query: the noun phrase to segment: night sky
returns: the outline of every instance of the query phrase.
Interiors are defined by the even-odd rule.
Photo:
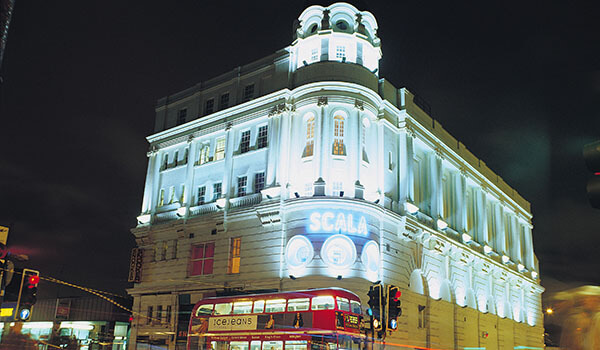
[[[145,137],[152,133],[156,100],[270,54],[291,44],[293,22],[310,2],[298,1],[229,2],[225,1],[16,1],[1,73],[4,80],[0,94],[0,224],[13,224],[8,243],[12,252],[29,254],[27,266],[39,269],[44,275],[99,289],[125,294],[130,250],[135,244],[130,232],[140,211],[147,163]],[[542,284],[551,288],[556,280],[571,284],[600,283],[600,211],[589,208],[585,189],[588,173],[581,154],[583,145],[600,138],[600,69],[599,10],[578,2],[560,5],[537,1],[468,2],[429,1],[353,1],[360,10],[370,10],[378,20],[383,53],[379,76],[424,98],[431,106],[433,117],[533,205],[535,250],[540,261]],[[74,290],[43,283],[39,295],[52,297],[72,295]]]

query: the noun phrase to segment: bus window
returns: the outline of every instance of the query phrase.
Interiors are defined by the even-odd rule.
[[[288,304],[287,311],[299,311],[308,310],[309,308],[309,298],[300,298],[298,299],[292,299],[288,300]],[[286,344],[286,348],[287,350],[287,346]]]
[[[292,341],[289,340],[285,342],[285,350],[307,350],[307,341],[303,340],[305,341],[296,340]]]
[[[215,304],[215,315],[228,315],[231,313],[232,307],[232,303],[222,303],[220,304]]]
[[[244,341],[231,341],[230,344],[230,350],[248,350],[248,342]]]
[[[352,300],[350,301],[352,312],[356,314],[362,314],[362,312],[360,302]]]
[[[285,310],[286,299],[274,299],[272,300],[268,300],[266,301],[266,305],[265,312],[269,313],[274,312],[284,312]],[[263,344],[263,348],[264,350],[264,346]]]
[[[206,304],[204,305],[200,305],[196,312],[196,316],[205,315],[211,315],[212,313],[213,308],[213,304]]]
[[[250,350],[260,350],[261,348],[261,341],[251,341],[250,346]]]
[[[252,312],[252,301],[244,301],[242,302],[235,302],[233,305],[233,314],[248,314]]]
[[[337,305],[339,310],[348,312],[350,311],[350,307],[348,299],[340,297],[336,297],[337,301]]]
[[[334,298],[331,296],[318,296],[312,298],[312,310],[316,310],[333,309],[334,307]]]
[[[254,313],[260,313],[264,312],[264,307],[265,301],[263,300],[259,300],[254,302]]]
[[[263,341],[263,345],[262,349],[265,350],[282,350],[283,348],[283,342],[281,341]]]

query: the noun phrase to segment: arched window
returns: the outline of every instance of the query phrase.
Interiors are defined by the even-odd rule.
[[[304,150],[303,157],[306,157],[313,156],[314,150],[314,143],[315,123],[315,119],[313,115],[311,115],[306,121],[306,142]]]
[[[199,158],[198,163],[200,164],[204,164],[208,162],[209,162],[209,158],[210,146],[209,144],[204,144],[201,149]]]
[[[344,142],[344,117],[340,115],[335,115],[334,119],[333,152],[334,155],[346,155],[345,149]]]

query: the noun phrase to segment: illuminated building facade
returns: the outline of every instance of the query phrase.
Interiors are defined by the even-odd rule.
[[[410,92],[379,77],[380,44],[375,16],[343,2],[324,7],[312,6],[302,12],[293,44],[267,57],[157,101],[155,133],[148,137],[150,148],[142,209],[134,233],[143,258],[137,284],[128,291],[134,298],[135,317],[130,340],[176,349],[184,340],[186,325],[178,324],[177,313],[204,297],[231,291],[288,290],[335,286],[355,291],[366,305],[368,287],[376,281],[401,287],[403,311],[397,331],[385,339],[391,343],[446,349],[476,347],[490,349],[543,348],[543,329],[538,264],[533,251],[530,204],[431,118]]]

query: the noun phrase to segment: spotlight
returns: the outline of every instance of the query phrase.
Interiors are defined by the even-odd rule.
[[[300,194],[298,192],[294,192],[294,194],[296,198],[300,198]]]
[[[307,64],[309,63],[305,60],[303,60],[304,67],[305,66],[309,65]]]
[[[372,283],[375,285],[377,285],[381,283],[381,280],[379,280]]]
[[[289,278],[293,280],[296,280],[297,278],[295,276],[291,275],[289,275]]]
[[[342,278],[341,274],[340,276],[339,274],[337,277],[337,280],[341,280]]]
[[[340,191],[339,196],[342,197],[344,196],[344,191]]]
[[[380,201],[379,197],[378,199],[374,201],[374,204],[378,204]]]
[[[346,58],[345,55],[342,59],[342,63],[345,63],[346,62]]]

